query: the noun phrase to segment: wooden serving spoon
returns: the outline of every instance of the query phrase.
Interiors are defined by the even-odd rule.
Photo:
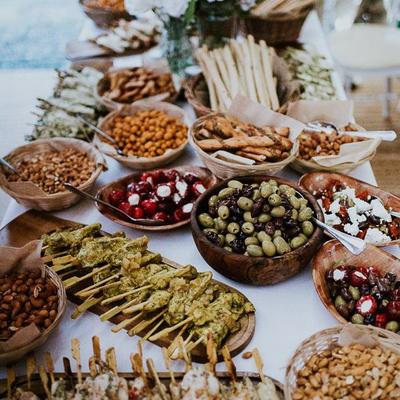
[[[1,164],[10,171],[17,175],[17,176],[21,177],[21,175],[18,170],[3,158],[0,158],[0,164]]]
[[[64,183],[65,188],[71,192],[79,195],[82,197],[101,204],[116,212],[121,215],[125,218],[137,224],[157,226],[165,224],[164,221],[160,221],[147,219],[136,219],[132,217],[128,214],[116,207],[107,202],[96,197],[84,191],[83,191],[68,183]]]

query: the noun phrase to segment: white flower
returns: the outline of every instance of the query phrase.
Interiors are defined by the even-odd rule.
[[[156,0],[125,0],[125,7],[129,14],[138,14],[146,12],[157,6],[158,1]]]
[[[242,10],[246,12],[248,11],[255,6],[256,2],[256,0],[240,0],[240,6]]]
[[[161,7],[164,12],[170,16],[176,18],[180,17],[184,15],[187,9],[189,4],[189,0],[164,0],[161,2],[162,6]]]

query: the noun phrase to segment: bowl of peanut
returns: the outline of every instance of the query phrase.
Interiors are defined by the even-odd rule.
[[[95,137],[94,144],[105,154],[113,158],[127,167],[140,170],[148,170],[158,168],[172,162],[182,154],[188,142],[188,120],[184,110],[177,106],[163,102],[156,102],[152,103],[141,103],[125,106],[109,114],[100,122],[99,127],[116,141],[123,155],[117,153],[116,147],[102,139]]]
[[[18,147],[4,158],[17,170],[18,174],[12,172],[5,167],[0,166],[0,187],[20,204],[28,208],[44,211],[53,211],[67,208],[77,203],[81,197],[66,190],[63,183],[69,183],[82,190],[90,191],[101,172],[106,169],[106,163],[103,154],[92,145],[81,140],[69,138],[39,139],[29,144]]]

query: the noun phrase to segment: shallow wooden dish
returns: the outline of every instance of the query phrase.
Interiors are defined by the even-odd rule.
[[[79,225],[78,223],[33,210],[30,210],[21,215],[0,230],[0,245],[11,246],[22,246],[32,240],[37,240],[44,234],[59,229]],[[248,344],[251,340],[254,334],[256,320],[255,313],[250,313],[240,319],[241,330],[228,337],[225,343],[233,356],[239,354]],[[193,361],[204,363],[209,361],[204,347],[198,346],[191,353]],[[84,288],[84,285],[77,285],[67,292],[68,299],[77,305],[83,302],[73,294]],[[168,347],[174,339],[174,334],[169,335],[154,342],[151,342],[161,347]],[[112,307],[97,305],[89,310],[98,315],[107,311]],[[163,262],[175,268],[182,268],[182,266],[170,260],[163,258]],[[109,320],[116,324],[127,318],[122,315],[118,315]],[[221,286],[240,293],[234,288],[217,281]],[[143,336],[153,327],[149,325],[148,329],[142,331],[139,335]]]
[[[146,225],[142,224],[136,224],[128,220],[123,219],[119,214],[114,212],[110,209],[101,204],[96,202],[96,207],[104,216],[121,225],[136,229],[150,231],[164,231],[176,229],[189,223],[190,221],[190,217],[186,220],[170,224],[167,224],[159,226]],[[100,188],[95,196],[100,199],[108,202],[109,194],[115,189],[126,188],[126,185],[131,182],[136,180],[142,174],[138,172],[114,181]],[[185,166],[183,167],[173,168],[180,173],[188,172],[198,176],[203,182],[206,188],[212,187],[216,184],[217,180],[207,169],[200,167]]]
[[[298,273],[306,266],[321,244],[323,236],[322,231],[317,227],[307,243],[299,248],[281,256],[271,257],[253,257],[232,253],[211,243],[205,236],[200,227],[197,220],[197,216],[201,213],[206,211],[209,198],[227,185],[228,179],[217,184],[212,188],[207,190],[196,202],[192,214],[191,219],[192,235],[199,252],[210,266],[225,276],[238,282],[256,285],[266,285],[275,284],[286,280]],[[259,182],[270,179],[274,179],[280,184],[286,184],[293,187],[305,197],[309,202],[315,213],[316,218],[322,220],[323,216],[322,212],[314,197],[294,183],[277,177],[264,176],[240,177],[240,182],[250,183]]]
[[[326,280],[326,273],[333,268],[336,262],[336,266],[339,261],[344,265],[358,267],[368,267],[372,266],[377,270],[383,273],[389,272],[395,274],[400,281],[400,260],[392,255],[368,243],[365,251],[358,256],[351,253],[341,244],[336,240],[330,240],[323,245],[314,257],[312,265],[313,269],[312,273],[315,288],[323,304],[335,319],[341,323],[347,323],[348,321],[338,313],[330,296],[328,286]]]
[[[67,296],[63,285],[61,280],[57,274],[51,269],[44,265],[42,267],[45,271],[46,276],[53,282],[58,289],[58,295],[59,301],[58,308],[58,312],[56,317],[52,324],[42,332],[41,332],[40,336],[35,339],[30,343],[17,349],[4,353],[0,353],[0,365],[6,365],[17,361],[36,348],[44,344],[56,329],[61,321],[65,311],[66,307]],[[31,240],[27,240],[26,244]]]
[[[160,168],[176,160],[184,151],[188,143],[188,139],[176,149],[168,149],[163,155],[149,158],[133,156],[120,156],[113,147],[101,141],[96,135],[93,142],[102,152],[116,160],[126,167],[143,171]],[[162,111],[171,116],[179,119],[189,127],[190,125],[189,120],[184,110],[181,108],[172,104],[164,102],[156,102],[152,103],[147,103],[126,105],[112,112],[102,119],[98,125],[99,128],[107,133],[116,116],[134,115],[141,111],[154,110],[154,109]]]
[[[34,393],[42,398],[46,397],[40,376],[36,374],[31,377],[31,389]],[[240,381],[246,377],[248,377],[255,383],[260,382],[259,374],[247,372],[237,372],[238,381]],[[20,376],[16,378],[14,386],[24,389],[28,389],[28,381],[27,376]],[[59,373],[55,373],[54,376],[56,380],[63,378],[72,379],[74,383],[78,382],[76,373],[71,374]],[[170,374],[167,372],[158,372],[159,379],[167,388],[170,383]],[[6,398],[7,394],[7,380],[3,378],[0,382],[0,394],[1,398]],[[232,382],[227,372],[216,372],[216,376],[226,383]],[[125,373],[120,371],[117,376],[130,380],[134,380],[136,376],[131,372]],[[278,381],[270,377],[274,383],[282,400],[283,398],[283,385]],[[184,374],[180,372],[174,372],[175,379],[179,382],[183,379]],[[151,382],[153,379],[152,375],[147,373],[148,378]],[[90,375],[86,373],[82,373],[83,379]]]
[[[366,183],[357,179],[344,175],[333,173],[313,172],[302,176],[299,180],[299,185],[311,193],[329,187],[333,181],[337,181],[357,190],[355,192],[367,191],[368,193],[381,199],[385,207],[387,208],[391,207],[393,211],[400,212],[400,197],[396,196],[377,187]],[[384,244],[377,244],[376,247],[382,247],[400,244],[400,238]]]
[[[53,194],[47,194],[29,182],[14,183],[7,180],[8,173],[4,167],[0,166],[0,187],[9,195],[14,198],[17,202],[26,207],[44,211],[54,211],[68,208],[77,203],[82,199],[79,195],[66,191]],[[79,190],[90,191],[101,172],[107,169],[106,163],[102,154],[93,145],[81,140],[70,138],[53,138],[49,139],[40,139],[28,144],[19,147],[14,150],[5,157],[12,165],[14,160],[25,158],[32,158],[37,153],[49,150],[64,150],[68,148],[73,148],[88,155],[91,160],[95,162],[96,166],[89,180],[79,186]]]

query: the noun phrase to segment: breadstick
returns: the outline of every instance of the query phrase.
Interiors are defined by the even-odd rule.
[[[222,51],[222,55],[225,60],[227,67],[230,81],[232,86],[231,85],[231,90],[232,100],[236,95],[241,93],[240,84],[240,83],[236,67],[232,54],[229,47],[225,46]]]
[[[279,100],[276,92],[276,88],[274,83],[272,70],[272,66],[268,48],[265,41],[261,40],[260,42],[263,68],[269,95],[271,104],[273,110],[277,110],[279,107]]]
[[[249,153],[242,151],[238,151],[236,154],[240,156],[254,160],[258,162],[263,162],[266,160],[266,156],[262,155],[258,155],[250,153]]]
[[[231,99],[233,98],[232,89],[230,82],[228,71],[227,67],[221,54],[221,50],[217,49],[209,53],[212,58],[214,59],[220,75],[221,79],[223,82]]]
[[[207,86],[209,90],[209,94],[211,109],[215,111],[219,111],[219,107],[215,88],[214,83],[209,74],[209,72],[206,66],[201,57],[199,55],[198,60],[203,72],[203,74],[206,80]]]
[[[223,145],[223,149],[229,149],[242,148],[247,146],[262,147],[267,147],[272,146],[276,143],[274,141],[267,137],[237,137],[239,138],[234,138],[223,140],[222,145]]]
[[[248,90],[250,99],[256,102],[258,102],[258,98],[257,96],[253,78],[253,75],[251,63],[247,61],[247,62],[244,60],[250,60],[250,54],[247,41],[243,41],[242,45],[241,43],[241,48],[243,52],[244,58],[243,58],[245,73]]]
[[[230,41],[230,46],[233,56],[233,57],[238,69],[240,84],[240,86],[243,91],[243,95],[247,97],[249,97],[249,90],[247,86],[246,76],[245,69],[243,63],[244,56],[243,56],[241,48],[236,40],[232,39]]]

